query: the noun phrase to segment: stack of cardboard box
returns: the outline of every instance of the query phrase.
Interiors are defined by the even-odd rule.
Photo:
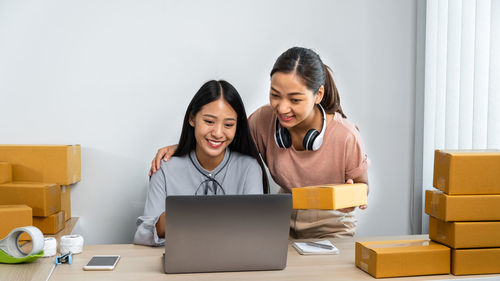
[[[81,180],[81,149],[79,145],[0,145],[0,215],[2,223],[0,227],[0,239],[7,235],[13,228],[21,226],[32,225],[36,226],[45,234],[54,234],[63,229],[66,221],[71,219],[70,185]],[[10,222],[4,224],[4,220]]]
[[[500,151],[444,151],[437,150],[435,154],[433,186],[440,190],[427,190],[425,197],[425,211],[429,216],[429,237],[435,241],[451,247],[451,272],[455,275],[500,273],[500,183],[499,179],[500,171]]]

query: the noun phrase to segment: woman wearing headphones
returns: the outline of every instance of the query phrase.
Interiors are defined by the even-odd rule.
[[[213,80],[204,84],[192,99],[186,111],[179,144],[170,161],[161,163],[158,171],[151,177],[143,216],[137,219],[137,229],[134,239],[135,244],[158,246],[163,245],[165,241],[165,199],[167,195],[205,195],[236,194],[260,194],[269,192],[268,182],[263,165],[249,131],[249,126],[242,100],[234,87],[226,81],[217,81]]]
[[[368,161],[357,126],[347,120],[340,105],[339,95],[329,69],[315,52],[307,48],[293,47],[278,57],[271,72],[270,104],[257,109],[249,118],[250,130],[257,147],[273,178],[281,188],[280,192],[289,192],[295,187],[328,184],[357,183],[368,183]],[[291,219],[291,235],[298,238],[346,237],[354,235],[356,224],[353,207],[334,211],[322,210],[294,210]],[[153,161],[150,173],[154,173],[161,162],[161,158],[167,159],[173,147],[166,147],[159,150],[156,157]],[[359,209],[366,209],[366,204]]]

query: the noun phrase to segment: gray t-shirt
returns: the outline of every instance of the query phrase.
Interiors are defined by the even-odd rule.
[[[157,246],[165,244],[165,238],[159,238],[155,226],[160,216],[165,210],[165,200],[167,195],[205,195],[259,194],[263,194],[262,171],[257,161],[252,157],[227,149],[223,160],[214,170],[210,171],[205,170],[200,164],[197,159],[194,151],[187,155],[180,157],[173,157],[166,162],[162,161],[161,169],[152,175],[150,179],[148,193],[143,215],[137,219],[137,230],[134,237],[134,244]]]

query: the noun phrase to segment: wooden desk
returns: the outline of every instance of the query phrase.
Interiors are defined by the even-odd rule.
[[[336,239],[331,240],[340,250],[340,255],[329,255],[303,256],[297,253],[293,247],[289,244],[287,266],[283,271],[228,272],[224,273],[180,274],[163,274],[162,260],[163,247],[155,248],[128,244],[110,245],[95,245],[85,246],[83,253],[73,256],[73,263],[69,265],[63,265],[57,266],[49,281],[98,280],[199,280],[215,280],[219,281],[230,280],[285,280],[289,281],[332,280],[377,280],[354,266],[354,241],[381,240],[414,239],[426,239],[428,235],[415,235],[413,236],[404,236]],[[108,254],[116,254],[122,257],[114,271],[83,271],[82,268],[92,255],[105,255]],[[409,280],[419,280],[476,279],[484,277],[488,280],[492,278],[500,278],[500,275],[476,275],[468,276],[435,275],[426,276],[399,278],[391,278],[390,281]]]

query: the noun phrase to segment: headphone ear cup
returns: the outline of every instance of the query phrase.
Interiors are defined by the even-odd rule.
[[[303,140],[303,145],[306,150],[313,150],[313,145],[315,140],[318,136],[320,134],[317,130],[313,129],[310,129],[306,134]]]
[[[291,137],[287,129],[285,128],[279,128],[276,132],[276,137],[277,143],[280,148],[289,148],[291,145]]]

